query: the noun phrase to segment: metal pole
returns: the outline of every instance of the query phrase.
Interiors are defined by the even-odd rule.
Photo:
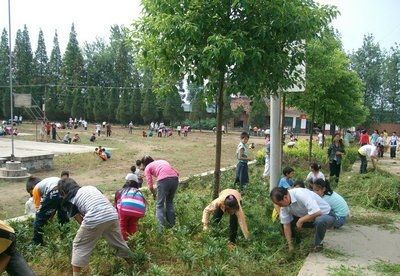
[[[9,29],[9,78],[10,94],[10,98],[11,126],[11,141],[12,151],[10,159],[13,163],[15,157],[14,152],[14,134],[13,121],[14,117],[13,112],[13,102],[12,83],[12,59],[11,40],[11,11],[10,13],[11,7],[10,0],[8,0],[8,9]]]
[[[280,95],[276,96],[272,95],[270,97],[271,108],[270,111],[270,135],[271,139],[270,158],[270,191],[277,186],[281,173],[281,134],[280,123],[281,103],[281,99]]]

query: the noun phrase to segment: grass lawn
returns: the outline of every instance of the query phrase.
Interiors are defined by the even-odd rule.
[[[164,138],[143,138],[141,135],[143,128],[135,129],[133,134],[128,134],[128,129],[118,125],[113,126],[111,138],[102,134],[93,145],[89,140],[94,125],[89,125],[89,131],[84,131],[81,127],[77,130],[71,130],[71,136],[75,133],[79,133],[82,141],[80,144],[90,145],[94,148],[99,145],[109,148],[113,148],[111,160],[104,162],[91,153],[73,154],[67,154],[56,156],[54,162],[54,170],[36,173],[38,177],[43,178],[53,176],[59,176],[62,170],[69,170],[72,176],[79,184],[100,186],[103,191],[111,193],[123,185],[125,176],[136,160],[147,154],[156,159],[164,159],[170,162],[180,173],[181,178],[208,171],[213,170],[215,163],[215,134],[211,132],[202,132],[196,131],[189,133],[188,137],[179,137],[175,131],[174,137]],[[0,218],[3,219],[22,215],[24,211],[24,204],[28,197],[25,188],[25,182],[17,182],[9,183],[0,180]],[[239,141],[239,132],[224,134],[222,142],[222,167],[234,165],[236,161],[235,156],[236,147]],[[27,140],[35,140],[35,124],[23,123],[18,129],[20,133],[27,133],[32,135],[17,136],[16,139]],[[256,148],[254,152],[262,147],[264,141],[262,137],[251,137],[250,142],[255,142]],[[58,131],[58,136],[63,137],[67,130]]]

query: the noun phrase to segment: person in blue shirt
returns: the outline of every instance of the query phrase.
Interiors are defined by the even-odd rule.
[[[321,179],[317,179],[313,184],[313,191],[324,199],[331,207],[335,215],[335,221],[333,227],[337,229],[344,225],[346,221],[349,214],[349,208],[344,198],[332,190],[328,181]]]
[[[283,176],[280,180],[278,184],[278,187],[280,187],[288,189],[293,187],[294,183],[292,179],[294,175],[294,169],[290,167],[285,167],[283,170]]]

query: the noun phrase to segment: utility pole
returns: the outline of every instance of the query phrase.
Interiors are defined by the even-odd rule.
[[[278,95],[271,95],[270,98],[271,107],[270,112],[270,134],[271,140],[270,145],[271,143],[270,154],[270,191],[278,185],[279,178],[281,173],[281,164],[282,160],[281,155],[281,131],[280,127],[281,107],[281,97],[278,93]]]

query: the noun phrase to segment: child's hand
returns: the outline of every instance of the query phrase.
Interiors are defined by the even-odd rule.
[[[208,225],[204,224],[203,227],[203,231],[207,231],[208,229]]]
[[[227,246],[229,248],[227,249],[231,251],[234,250],[236,248],[236,244],[232,242],[229,242]]]

